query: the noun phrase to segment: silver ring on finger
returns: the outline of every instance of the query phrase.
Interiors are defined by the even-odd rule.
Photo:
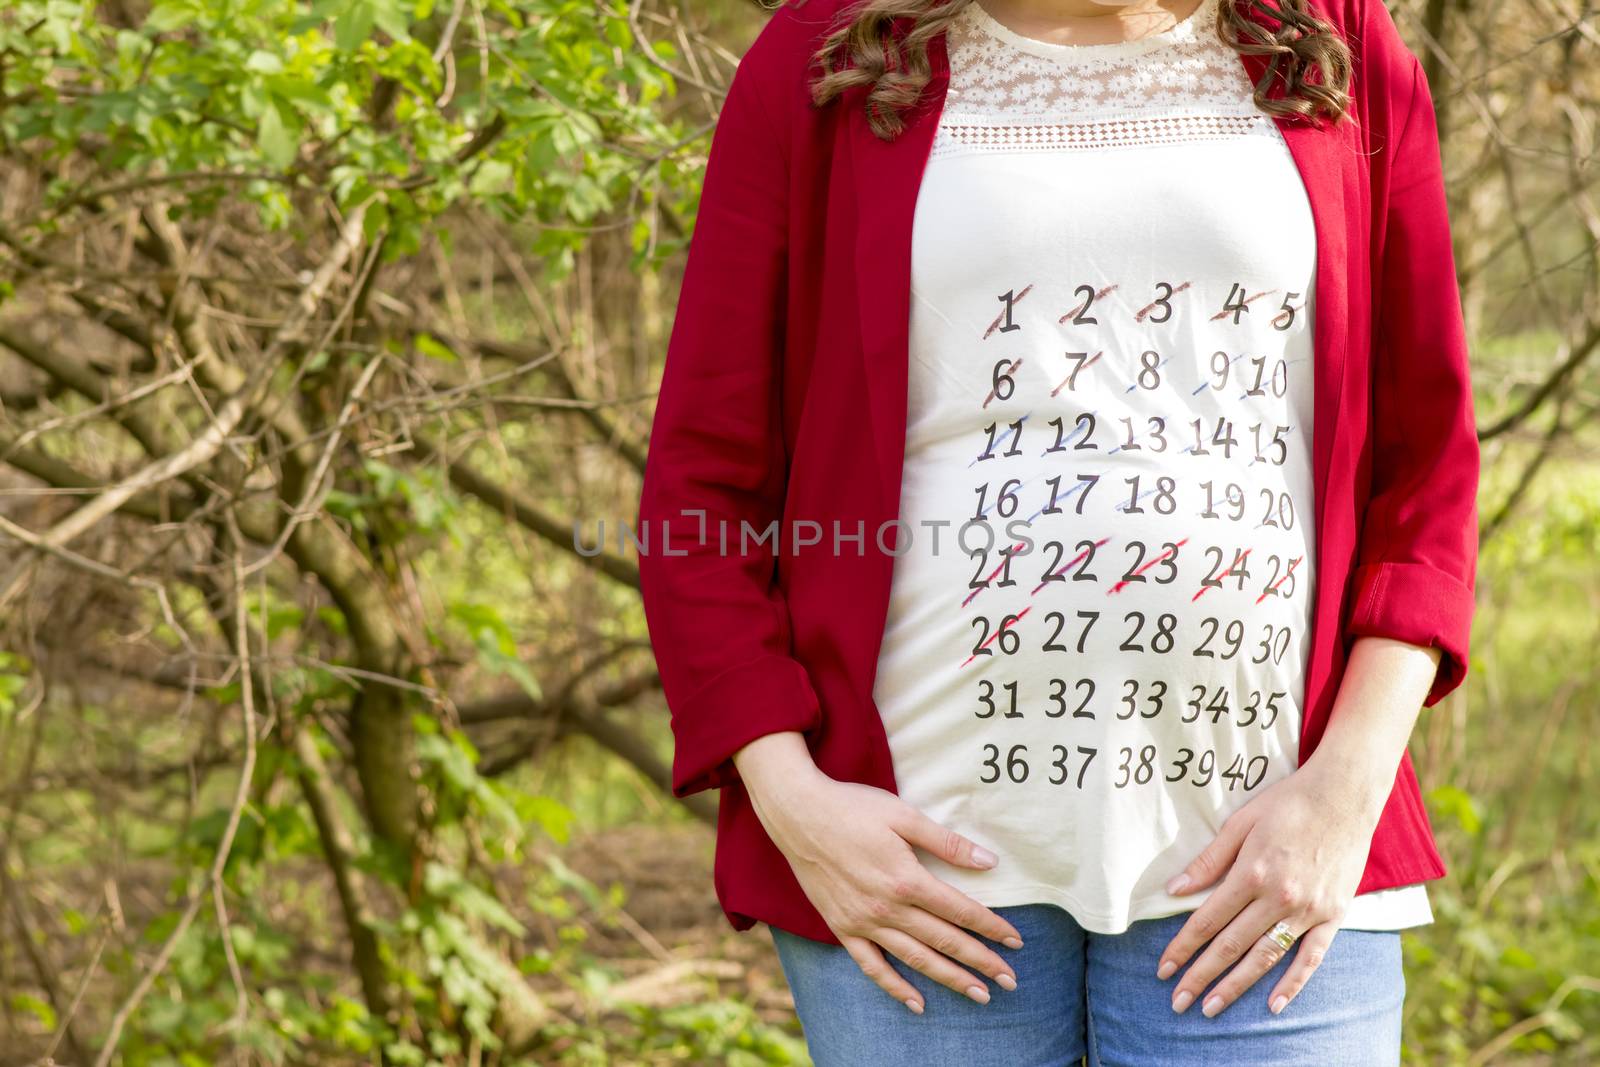
[[[1294,934],[1286,923],[1280,920],[1263,936],[1275,943],[1285,952],[1289,951],[1294,946],[1298,935]]]

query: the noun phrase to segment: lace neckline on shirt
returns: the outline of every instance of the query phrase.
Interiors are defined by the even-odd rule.
[[[1131,41],[1102,44],[1058,45],[1019,36],[992,20],[975,1],[967,5],[946,30],[951,70],[945,110],[946,120],[984,116],[986,121],[1011,122],[1048,118],[1078,122],[1177,111],[1245,116],[1253,113],[1252,90],[1238,54],[1215,33],[1215,6],[1224,0],[1204,0],[1188,18],[1160,33]]]

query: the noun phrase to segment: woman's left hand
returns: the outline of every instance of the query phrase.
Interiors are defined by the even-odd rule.
[[[1209,939],[1210,944],[1183,976],[1173,992],[1173,1009],[1182,1013],[1227,969],[1226,977],[1205,997],[1201,1011],[1210,1018],[1228,1006],[1279,962],[1287,951],[1265,935],[1281,919],[1296,936],[1295,958],[1269,996],[1269,1008],[1275,1015],[1302,989],[1322,961],[1362,877],[1382,803],[1346,777],[1323,772],[1325,764],[1312,759],[1229,815],[1213,840],[1167,888],[1176,895],[1194,892],[1224,880],[1193,913],[1161,955],[1157,977],[1167,980]]]

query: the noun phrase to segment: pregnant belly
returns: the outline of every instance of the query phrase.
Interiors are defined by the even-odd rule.
[[[1158,820],[1180,808],[1223,814],[1296,766],[1313,575],[1309,465],[1301,450],[1285,450],[1284,463],[1258,463],[1248,449],[1222,450],[1204,428],[1205,455],[1186,452],[1171,433],[1160,452],[1144,437],[1143,448],[1049,449],[1050,433],[994,465],[992,477],[967,452],[970,434],[909,460],[901,500],[910,548],[897,561],[874,695],[887,730],[901,794],[934,810],[1021,809],[1038,812],[1047,833],[1070,836],[1075,820],[1132,808]]]

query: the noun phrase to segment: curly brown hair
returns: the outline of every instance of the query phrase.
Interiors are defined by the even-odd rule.
[[[931,76],[929,45],[972,0],[865,0],[854,7],[849,21],[829,34],[813,58],[821,73],[810,86],[815,103],[822,105],[857,87],[867,87],[864,104],[872,130],[882,139],[891,140],[905,128],[902,113],[915,105]],[[1256,106],[1269,115],[1314,119],[1320,115],[1339,122],[1349,110],[1352,57],[1348,44],[1330,24],[1313,13],[1307,0],[1220,0],[1215,29],[1223,41],[1241,55],[1265,55],[1271,58],[1253,93]],[[1248,7],[1269,16],[1272,26],[1245,16]],[[1276,79],[1284,82],[1284,95],[1268,98],[1267,92]]]

